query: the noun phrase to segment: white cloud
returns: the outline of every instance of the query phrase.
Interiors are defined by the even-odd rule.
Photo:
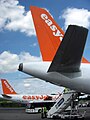
[[[24,86],[26,87],[30,87],[30,84],[29,83],[25,83]]]
[[[64,17],[65,21],[65,29],[66,29],[68,25],[72,24],[73,25],[77,25],[82,26],[88,28],[90,27],[90,11],[86,10],[88,9],[84,9],[70,8],[66,8],[68,9],[64,10],[64,12],[62,16],[63,19]]]
[[[35,31],[32,19],[31,13],[30,11],[26,12],[24,6],[19,5],[19,1],[17,0],[7,0],[9,1],[5,0],[1,0],[0,3],[0,30],[6,29],[11,31],[11,30],[15,31],[19,30],[18,31],[26,33],[28,36],[34,35],[36,34]]]
[[[21,79],[15,83],[16,85],[15,86],[17,90],[18,93],[21,93],[26,94],[24,93],[31,94],[52,94],[60,92],[63,93],[61,92],[65,89],[63,87],[57,86],[47,82],[41,80],[37,78],[31,78],[29,79],[30,78],[22,80]]]
[[[30,47],[36,47],[37,45],[36,41],[35,43],[31,44],[30,43]]]
[[[18,55],[17,54],[13,54],[7,51],[4,51],[4,52],[0,54],[0,74],[4,73],[13,72],[17,70],[18,64],[24,62],[24,63],[34,61],[39,61],[42,59],[39,57],[32,56],[27,52],[23,52]]]
[[[33,45],[34,47],[37,46],[37,43],[34,43]]]

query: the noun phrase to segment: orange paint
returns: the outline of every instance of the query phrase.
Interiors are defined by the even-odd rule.
[[[82,63],[90,63],[90,62],[83,57],[82,58]]]
[[[45,10],[44,9],[33,6],[30,7],[30,8],[32,15],[35,27],[38,40],[40,48],[40,49],[42,56],[43,61],[52,61],[55,54],[57,50],[57,49],[61,42],[60,39],[60,35],[59,37],[57,33],[61,32],[59,33],[62,34],[63,37],[64,33],[63,31],[54,20],[50,14]]]
[[[30,95],[25,95],[21,97],[26,100],[43,100],[47,98],[47,96],[43,95],[35,95],[37,96],[32,95],[28,96]]]
[[[61,42],[61,38],[63,38],[64,34],[64,32],[55,21],[49,13],[49,11],[48,13],[45,9],[39,8],[35,6],[31,6],[30,8],[32,15],[35,28],[38,40],[38,41],[40,48],[40,49],[42,56],[43,61],[52,61],[60,44]],[[82,63],[90,63],[83,57],[82,59]]]
[[[5,94],[17,94],[15,91],[8,82],[7,80],[3,79],[1,79],[2,87],[4,95]]]

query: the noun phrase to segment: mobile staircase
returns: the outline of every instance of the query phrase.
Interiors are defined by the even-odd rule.
[[[47,116],[47,118],[60,118],[65,119],[69,118],[70,119],[74,119],[75,117],[75,119],[79,118],[80,119],[84,119],[85,113],[81,114],[79,114],[78,109],[77,110],[75,103],[74,105],[76,98],[77,100],[78,94],[78,93],[74,91],[68,91],[67,93],[63,93],[63,95],[59,97],[58,98],[56,101],[56,103],[52,106],[54,107],[50,107],[52,108],[48,111]]]

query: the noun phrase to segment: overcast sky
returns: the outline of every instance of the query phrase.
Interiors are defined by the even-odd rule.
[[[16,70],[19,63],[23,62],[40,61],[42,60],[40,52],[36,35],[33,23],[31,14],[30,9],[29,9],[31,5],[36,6],[43,8],[46,8],[54,18],[61,28],[65,31],[68,25],[70,24],[74,24],[86,27],[90,30],[90,0],[74,0],[76,1],[70,0],[22,0],[0,0],[0,78],[4,78],[8,80],[14,87],[17,92],[22,93],[34,93],[39,92],[44,93],[49,91],[51,93],[59,92],[62,89],[59,87],[39,80],[33,79],[35,80],[29,79],[29,76]],[[85,47],[84,56],[89,62],[90,60],[90,32],[89,32],[86,45]]]

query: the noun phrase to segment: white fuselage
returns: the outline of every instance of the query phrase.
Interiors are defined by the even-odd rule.
[[[13,94],[7,94],[6,97],[2,95],[0,95],[0,99],[1,98],[12,101],[19,103],[27,104],[30,103],[36,103],[49,102],[55,102],[55,101],[59,95],[58,94],[56,95],[32,95],[26,94],[28,95],[16,94],[11,95]],[[50,99],[49,101],[48,96],[52,98],[53,99]],[[9,96],[12,98],[7,97]]]
[[[81,72],[79,74],[78,72],[74,73],[70,73],[66,74],[66,73],[61,74],[63,73],[53,72],[47,72],[51,63],[52,62],[33,62],[35,63],[23,64],[23,67],[22,72],[26,73],[41,79],[52,83],[60,86],[67,87],[73,90],[77,90],[76,91],[85,93],[90,94],[90,64],[86,63],[81,63],[81,67],[80,68]]]

